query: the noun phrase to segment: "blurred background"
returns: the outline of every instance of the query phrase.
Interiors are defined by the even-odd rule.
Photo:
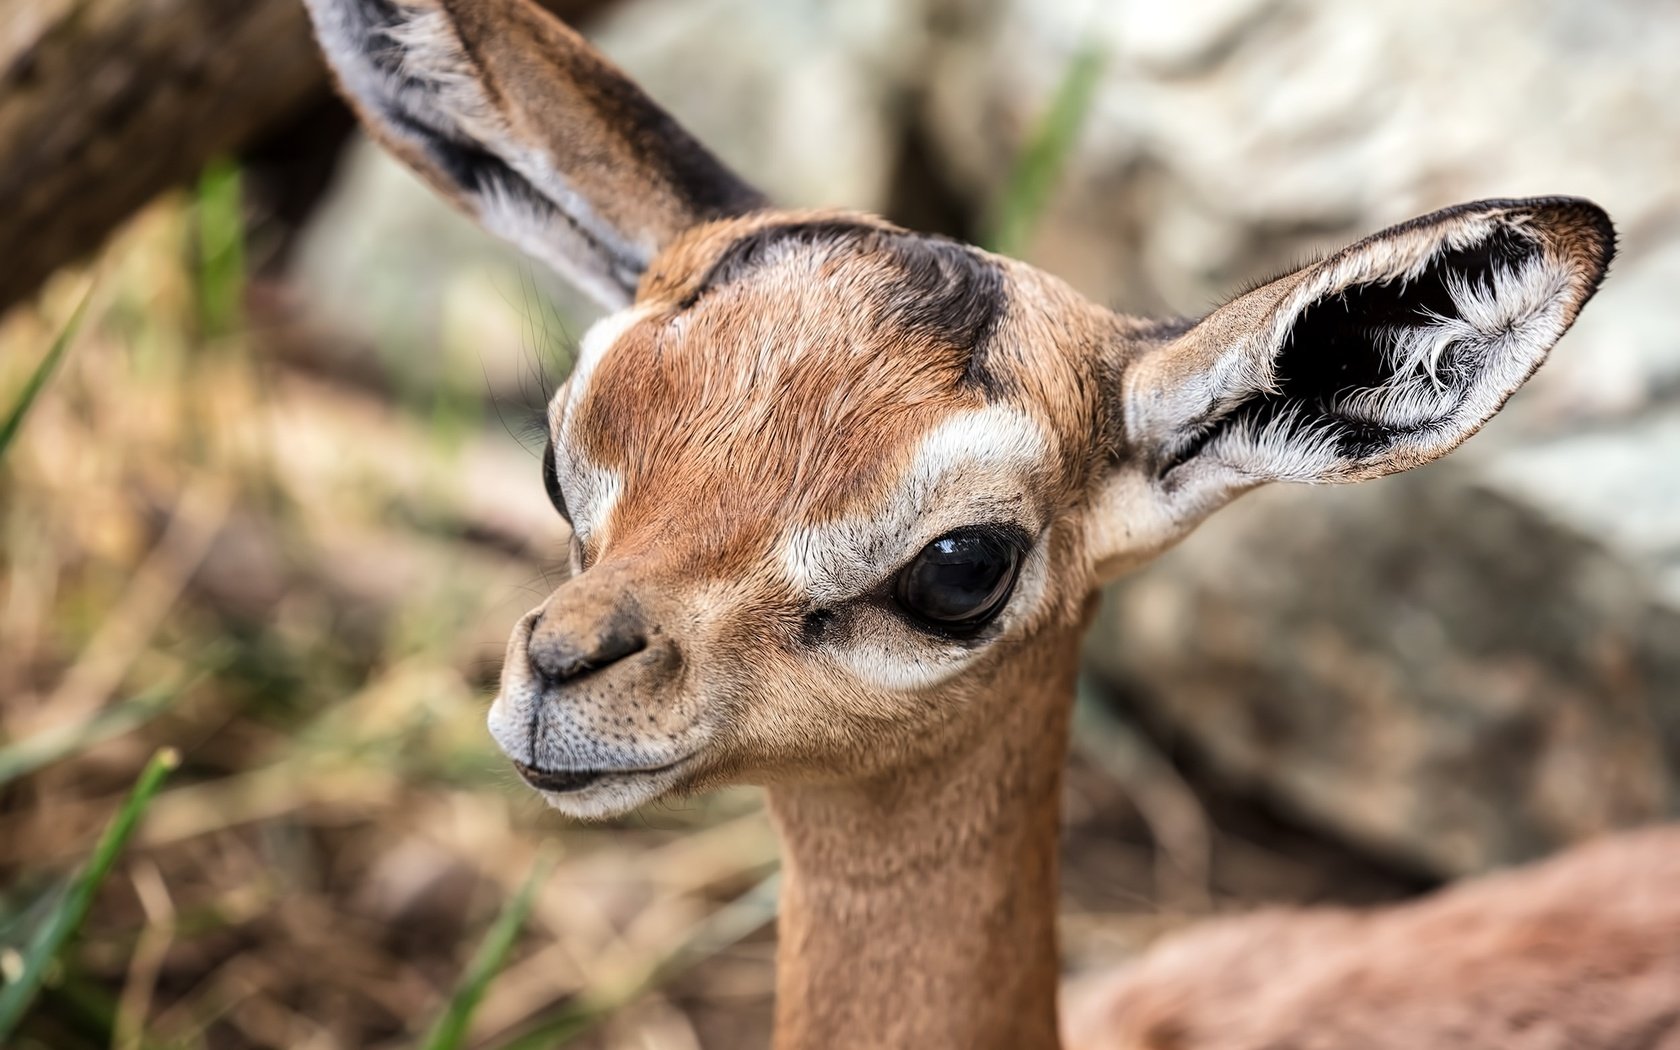
[[[0,0],[0,987],[0,1044],[34,1048],[733,1047],[767,1043],[776,847],[753,790],[730,791],[589,828],[566,825],[521,790],[481,728],[508,629],[564,569],[564,530],[540,488],[535,417],[592,313],[551,275],[484,237],[363,140],[329,90],[297,0]],[[1449,461],[1382,483],[1339,489],[1276,488],[1241,500],[1164,560],[1112,590],[1095,631],[1066,794],[1063,927],[1069,971],[1118,961],[1177,925],[1263,903],[1386,900],[1680,811],[1680,62],[1680,9],[1652,0],[1179,0],[550,0],[735,167],[787,205],[846,205],[1015,251],[1123,310],[1198,315],[1239,286],[1413,214],[1471,198],[1565,192],[1594,197],[1618,220],[1622,249],[1605,289],[1510,409]],[[160,747],[180,759],[126,839],[100,836]]]

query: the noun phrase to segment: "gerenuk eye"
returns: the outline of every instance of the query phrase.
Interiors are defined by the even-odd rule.
[[[931,542],[899,574],[896,585],[896,598],[903,609],[920,622],[940,630],[964,633],[976,631],[995,618],[1007,602],[1018,575],[1023,551],[1022,541],[1008,530],[984,526],[957,530]]]

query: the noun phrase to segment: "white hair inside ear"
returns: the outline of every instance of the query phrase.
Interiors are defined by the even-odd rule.
[[[1239,297],[1187,329],[1139,350],[1123,372],[1123,461],[1111,482],[1113,511],[1152,523],[1131,528],[1134,537],[1109,536],[1096,546],[1109,554],[1130,545],[1156,550],[1182,535],[1206,514],[1249,488],[1271,481],[1338,482],[1378,477],[1427,462],[1452,450],[1485,423],[1542,362],[1600,281],[1614,248],[1614,234],[1603,211],[1583,200],[1551,199],[1465,205],[1395,227]]]

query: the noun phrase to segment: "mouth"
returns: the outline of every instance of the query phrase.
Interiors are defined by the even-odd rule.
[[[654,776],[672,771],[687,758],[659,766],[631,769],[584,769],[552,770],[544,769],[515,760],[512,764],[523,779],[532,787],[544,792],[555,794],[568,794],[580,792],[609,779],[624,779]]]

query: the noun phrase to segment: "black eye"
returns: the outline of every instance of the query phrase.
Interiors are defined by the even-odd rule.
[[[992,619],[1004,607],[1016,581],[1025,541],[1008,528],[976,527],[957,530],[930,543],[898,575],[895,594],[901,606],[919,620],[936,628],[960,632],[976,630]]]
[[[570,523],[571,519],[557,477],[554,445],[551,439],[545,449],[542,466],[544,487],[551,502],[561,517]]]

